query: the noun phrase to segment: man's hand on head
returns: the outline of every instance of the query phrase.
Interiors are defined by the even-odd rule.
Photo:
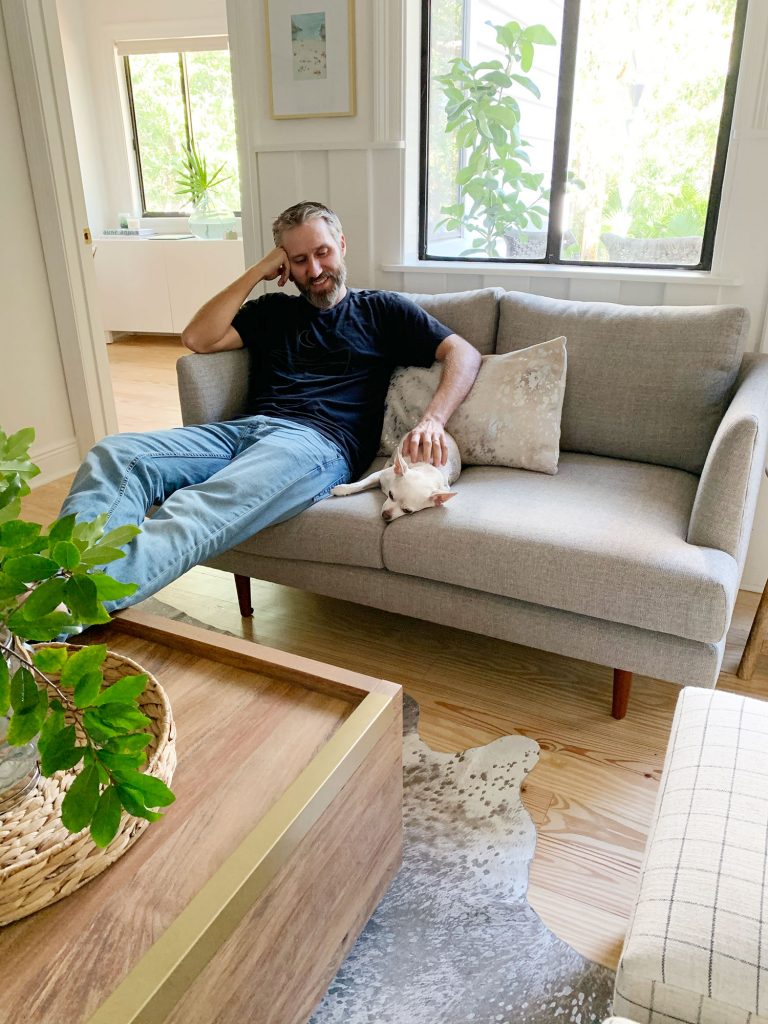
[[[402,444],[403,454],[410,458],[412,462],[429,462],[438,467],[446,464],[448,459],[448,450],[444,425],[436,418],[429,416],[424,416],[420,422],[404,437]]]
[[[277,247],[263,257],[259,264],[263,280],[272,281],[279,277],[278,284],[279,287],[284,287],[290,278],[290,261],[284,249],[280,247]]]

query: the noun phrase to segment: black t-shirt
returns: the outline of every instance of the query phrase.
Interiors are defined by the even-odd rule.
[[[323,311],[302,298],[274,292],[244,303],[232,322],[251,355],[249,412],[306,422],[335,442],[347,458],[354,478],[370,464],[378,449],[387,390],[393,369],[400,365],[431,366],[439,343],[453,332],[405,297],[394,292],[349,289],[342,301]]]

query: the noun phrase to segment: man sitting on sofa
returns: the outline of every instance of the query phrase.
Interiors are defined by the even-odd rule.
[[[376,455],[390,376],[397,365],[429,366],[436,359],[444,363],[440,384],[421,421],[406,437],[406,450],[413,460],[446,462],[444,425],[473,385],[481,361],[477,350],[402,295],[383,291],[346,289],[345,238],[338,217],[322,204],[304,201],[284,211],[273,224],[274,249],[200,309],[181,335],[184,346],[199,354],[247,347],[251,356],[249,415],[236,420],[148,433],[127,433],[106,437],[92,448],[80,468],[60,513],[88,520],[107,511],[111,528],[130,522],[143,530],[126,548],[126,558],[109,565],[110,576],[139,585],[131,598],[106,603],[110,610],[143,600],[191,568],[268,526],[288,519],[328,495],[333,486],[358,477]],[[256,284],[276,280],[281,288],[291,279],[302,295],[275,292],[244,302]],[[160,507],[145,521],[150,506]]]

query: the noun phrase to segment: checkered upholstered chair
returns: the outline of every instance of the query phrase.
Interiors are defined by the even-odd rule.
[[[679,697],[637,895],[616,978],[614,1011],[642,1024],[768,1024],[768,702],[719,691],[685,687]]]

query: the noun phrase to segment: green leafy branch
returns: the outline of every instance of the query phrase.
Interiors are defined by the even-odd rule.
[[[503,25],[492,25],[506,61],[486,61],[473,65],[463,57],[451,59],[451,71],[436,78],[446,98],[446,132],[455,134],[459,148],[468,151],[465,164],[455,176],[460,198],[459,202],[441,207],[441,212],[448,215],[436,225],[453,231],[463,227],[474,234],[472,247],[460,255],[497,255],[496,243],[511,229],[541,228],[548,213],[550,190],[543,187],[544,174],[531,171],[530,144],[521,134],[521,111],[519,103],[510,90],[519,86],[539,99],[541,95],[538,85],[526,74],[532,69],[536,45],[556,45],[556,40],[542,24],[523,29],[515,20]],[[529,202],[522,195],[527,191],[535,193]]]
[[[0,713],[3,717],[12,711],[5,740],[10,745],[23,746],[39,734],[40,772],[46,776],[81,766],[62,803],[61,820],[67,829],[76,833],[89,826],[95,844],[106,847],[117,833],[123,811],[153,821],[160,816],[153,808],[169,805],[175,798],[165,783],[141,771],[152,736],[146,731],[150,722],[137,705],[148,681],[145,675],[125,676],[109,686],[104,685],[105,646],[89,646],[72,653],[64,646],[29,648],[25,641],[48,641],[77,627],[110,621],[103,602],[133,595],[137,585],[122,583],[107,575],[100,567],[125,556],[122,548],[141,531],[130,524],[106,532],[106,513],[89,522],[76,523],[74,514],[61,518],[45,533],[40,525],[20,520],[21,498],[29,492],[28,480],[40,472],[27,455],[35,432],[27,428],[9,437],[0,430]]]

